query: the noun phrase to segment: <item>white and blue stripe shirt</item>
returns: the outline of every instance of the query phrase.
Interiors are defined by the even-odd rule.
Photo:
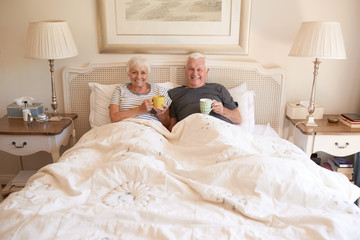
[[[170,97],[169,97],[166,89],[155,84],[148,84],[150,88],[149,92],[146,94],[140,94],[132,92],[128,87],[129,85],[118,84],[120,85],[116,86],[111,99],[111,104],[120,105],[120,111],[132,109],[141,105],[144,100],[151,98],[156,95],[165,95],[165,103],[168,107],[170,105],[171,101]],[[135,116],[134,118],[138,119],[155,120],[159,121],[159,119],[157,118],[155,110],[151,110],[150,112],[145,113]]]

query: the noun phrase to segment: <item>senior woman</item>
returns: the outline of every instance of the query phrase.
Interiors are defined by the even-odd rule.
[[[126,69],[131,82],[131,83],[125,85],[121,84],[116,87],[113,93],[111,101],[109,114],[112,122],[117,122],[128,118],[132,118],[152,120],[160,121],[165,127],[168,127],[170,122],[168,105],[170,105],[171,101],[167,93],[167,90],[155,84],[151,84],[147,83],[150,72],[150,66],[148,62],[144,57],[137,56],[130,59],[127,64]],[[152,97],[156,95],[165,95],[165,104],[163,104],[163,108],[155,107],[153,105]]]

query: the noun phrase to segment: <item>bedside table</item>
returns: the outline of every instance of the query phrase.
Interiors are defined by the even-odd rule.
[[[354,181],[357,186],[360,186],[359,165],[360,139],[360,128],[350,128],[339,121],[338,123],[328,123],[327,118],[339,115],[324,115],[322,120],[321,118],[314,121],[319,125],[315,127],[308,127],[304,125],[305,119],[292,119],[286,116],[287,122],[289,126],[287,139],[299,147],[310,157],[312,153],[321,151],[330,154],[330,155],[342,157],[356,154],[354,160]]]
[[[327,118],[333,116],[338,116],[336,115],[324,115],[323,119],[319,119],[315,120],[318,126],[314,127],[307,127],[302,122],[306,121],[303,119],[291,119],[287,116],[286,118],[290,123],[287,140],[292,140],[293,143],[299,147],[310,157],[313,152],[322,151],[335,156],[348,156],[360,152],[360,128],[351,128],[345,125],[340,122],[336,123],[328,123]]]
[[[20,156],[21,161],[21,170],[17,176],[21,176],[25,173],[26,176],[21,178],[22,183],[21,186],[13,183],[14,179],[8,182],[4,189],[1,189],[0,200],[1,201],[4,195],[21,190],[25,183],[32,174],[37,171],[23,171],[22,161],[21,157],[41,151],[45,151],[51,154],[53,162],[57,162],[60,157],[60,147],[68,144],[70,138],[73,134],[74,125],[73,120],[77,119],[77,114],[59,114],[63,119],[57,122],[35,122],[30,126],[21,118],[9,118],[6,116],[0,118],[0,151],[4,151],[17,156]]]
[[[62,117],[67,117],[57,122],[46,122],[42,123],[34,121],[34,123],[30,126],[21,118],[9,118],[6,116],[0,118],[0,150],[19,156],[26,156],[41,151],[49,152],[52,156],[53,162],[57,162],[60,157],[59,151],[61,146],[67,145],[74,128],[73,121],[77,118],[77,114],[58,114]]]

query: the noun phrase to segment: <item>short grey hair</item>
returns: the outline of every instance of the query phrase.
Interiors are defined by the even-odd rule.
[[[187,65],[191,58],[192,59],[203,59],[205,64],[206,69],[208,69],[207,60],[207,59],[203,54],[196,52],[197,53],[192,53],[187,57],[186,64]]]
[[[150,73],[150,65],[146,58],[145,58],[141,56],[134,56],[136,57],[132,57],[127,63],[126,68],[127,73],[129,73],[130,69],[136,66],[141,66],[141,67],[145,66],[148,70],[148,73]]]

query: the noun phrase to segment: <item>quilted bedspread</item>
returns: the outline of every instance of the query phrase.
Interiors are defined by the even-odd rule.
[[[253,135],[242,130],[238,127],[206,115],[194,114],[178,123],[171,133],[157,122],[131,119],[95,128],[86,133],[74,146],[63,154],[59,162],[45,166],[32,177],[22,191],[10,195],[0,205],[0,239],[193,239],[360,239],[360,209],[353,203],[360,195],[360,189],[348,181],[346,177],[318,166],[293,144],[281,138]]]

